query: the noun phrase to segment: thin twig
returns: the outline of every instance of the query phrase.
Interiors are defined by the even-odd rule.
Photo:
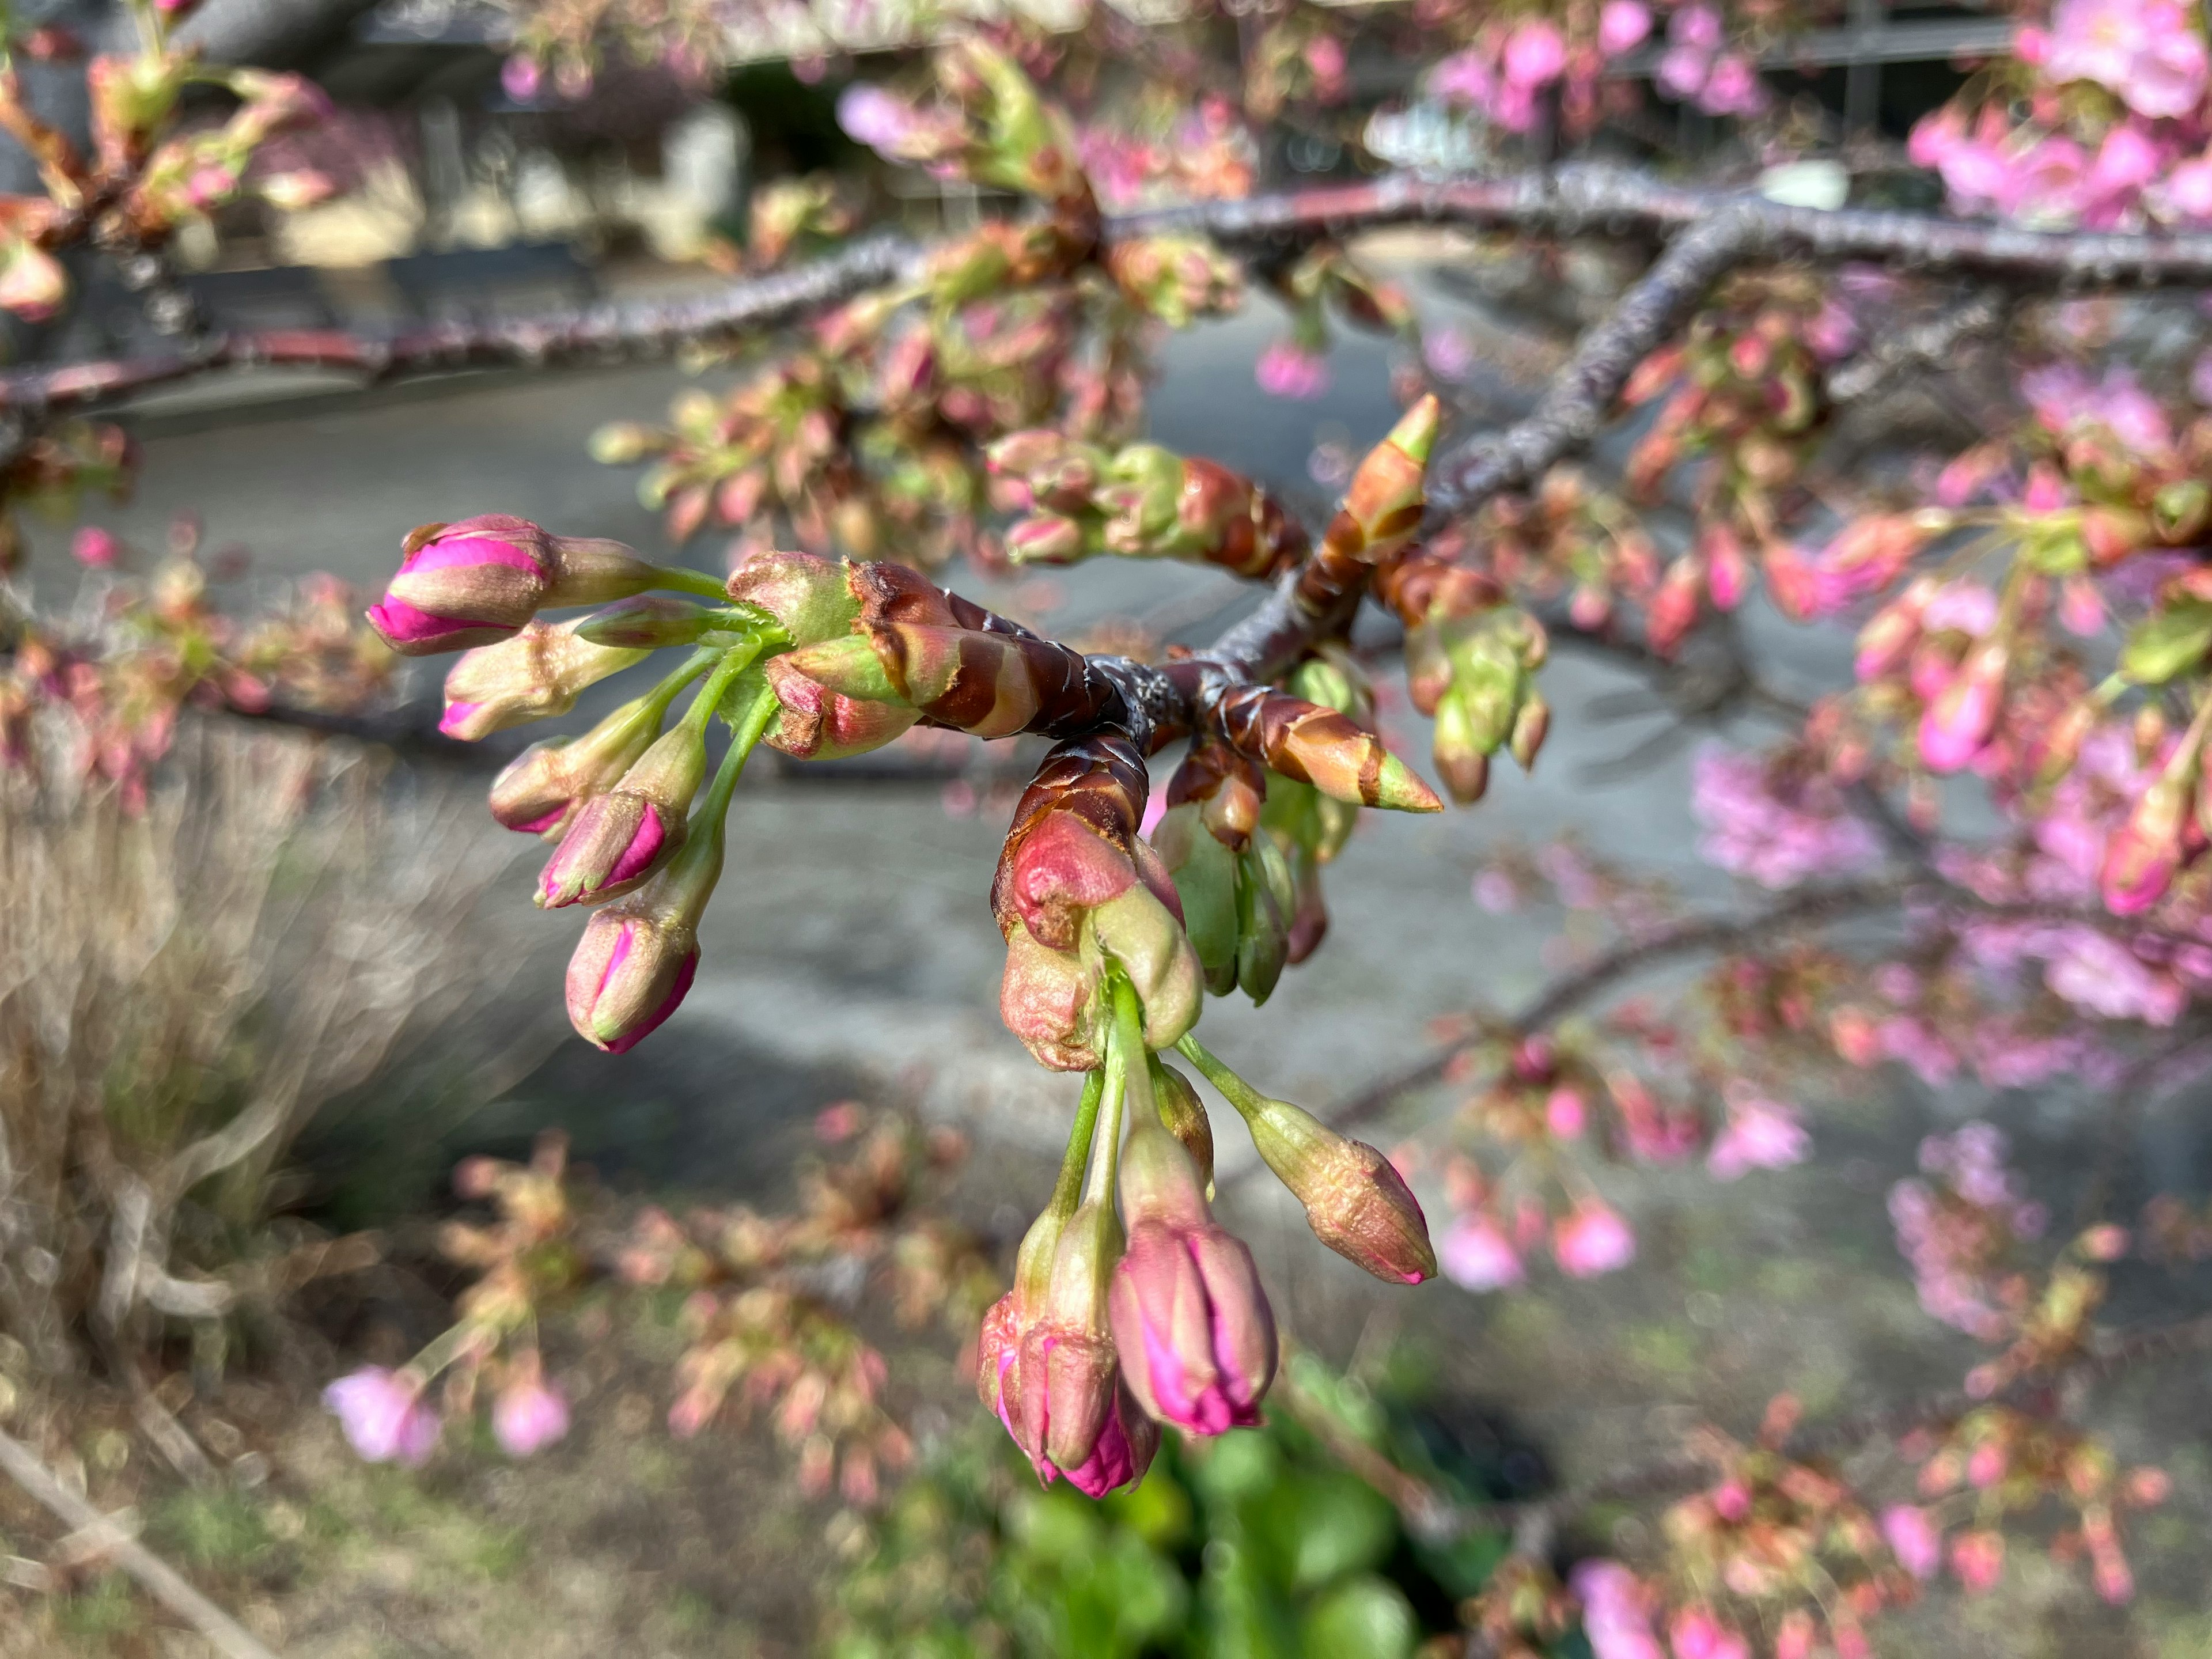
[[[134,1538],[114,1536],[108,1551],[115,1563],[173,1613],[189,1622],[225,1659],[277,1659],[277,1656]],[[58,1480],[30,1447],[0,1430],[0,1468],[33,1498],[76,1532],[108,1527],[108,1517],[95,1506]]]

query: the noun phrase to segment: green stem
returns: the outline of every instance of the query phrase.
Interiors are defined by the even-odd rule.
[[[690,658],[665,678],[643,701],[645,710],[653,715],[656,726],[664,717],[668,707],[685,686],[710,667],[721,655],[718,649],[701,648],[694,652]]]
[[[680,567],[654,567],[658,586],[726,602],[728,596],[725,582],[705,573]]]
[[[1178,1050],[1189,1059],[1231,1105],[1249,1120],[1267,1098],[1201,1045],[1193,1034],[1187,1033],[1177,1043]]]
[[[1080,1198],[1087,1158],[1104,1092],[1105,1075],[1103,1070],[1095,1069],[1086,1074],[1081,1098],[1047,1212],[1065,1216],[1072,1214]]]
[[[1141,1011],[1133,988],[1123,976],[1115,972],[1108,981],[1113,1004],[1113,1022],[1109,1038],[1103,1090],[1103,1108],[1083,1197],[1085,1202],[1097,1202],[1109,1212],[1112,1211],[1117,1184],[1119,1153],[1134,1076],[1141,1076],[1146,1051],[1141,1035]]]
[[[745,690],[750,695],[740,713],[730,720],[733,736],[708,793],[705,809],[718,823],[726,811],[737,782],[746,761],[781,708],[777,697],[764,678],[754,674]]]
[[[761,641],[749,638],[720,652],[710,675],[684,715],[684,723],[702,733],[722,701],[729,684],[750,666],[760,651]]]

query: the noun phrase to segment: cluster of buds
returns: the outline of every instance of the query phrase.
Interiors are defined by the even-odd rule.
[[[1093,1497],[1141,1478],[1158,1444],[1160,1422],[1204,1437],[1255,1424],[1279,1359],[1273,1320],[1247,1247],[1213,1222],[1208,1207],[1213,1142],[1204,1109],[1188,1080],[1159,1060],[1136,988],[1116,970],[1106,975],[1102,1063],[1089,1075],[1053,1198],[1023,1239],[1012,1289],[984,1316],[978,1349],[977,1389],[1047,1483],[1061,1475]],[[1294,1106],[1264,1098],[1186,1034],[1177,1046],[1244,1115],[1261,1157],[1303,1203],[1317,1237],[1387,1282],[1414,1284],[1433,1275],[1436,1265],[1419,1207],[1397,1172],[1373,1148],[1344,1139]]]
[[[1437,557],[1418,556],[1399,561],[1378,586],[1378,595],[1397,612],[1407,627],[1406,656],[1408,694],[1416,708],[1434,718],[1433,758],[1448,792],[1462,805],[1480,800],[1488,787],[1491,756],[1507,747],[1523,768],[1532,767],[1549,729],[1549,709],[1533,678],[1548,656],[1548,636],[1541,623],[1526,611],[1503,602],[1498,587],[1486,575]]]
[[[1133,558],[1167,558],[1214,564],[1249,579],[1272,579],[1301,562],[1309,549],[1304,532],[1262,488],[1214,462],[1181,456],[1154,444],[1135,444],[1115,452],[1043,428],[1014,433],[990,447],[988,460],[1002,495],[1028,513],[1006,532],[1006,554],[1018,563],[1070,564],[1103,553]]]
[[[1118,240],[1106,252],[1105,266],[1123,296],[1139,310],[1171,328],[1181,329],[1202,318],[1226,314],[1236,310],[1242,299],[1242,269],[1226,258],[1209,240],[1197,236],[1164,234]]]
[[[33,322],[54,314],[67,295],[68,279],[56,252],[83,238],[118,252],[160,249],[184,221],[204,216],[252,190],[281,208],[304,206],[330,193],[329,181],[308,173],[280,174],[246,183],[254,153],[273,136],[319,119],[330,108],[325,95],[303,77],[247,69],[210,70],[166,41],[168,10],[155,6],[137,54],[93,57],[85,70],[94,154],[86,157],[68,137],[29,111],[15,70],[0,68],[0,125],[21,143],[35,161],[46,195],[0,199],[0,307]],[[220,125],[167,137],[186,85],[213,81],[238,98],[240,106]],[[155,314],[156,324],[173,331],[190,323],[189,307],[179,315]]]
[[[1915,1598],[1916,1578],[1897,1562],[1877,1521],[1844,1480],[1818,1462],[1794,1458],[1784,1449],[1799,1416],[1796,1401],[1784,1395],[1770,1403],[1757,1443],[1745,1446],[1710,1431],[1700,1437],[1701,1451],[1718,1467],[1718,1483],[1674,1504],[1662,1519],[1671,1573],[1688,1591],[1667,1616],[1668,1642],[1676,1655],[1748,1654],[1745,1628],[1771,1631],[1774,1651],[1786,1659],[1804,1659],[1824,1644],[1846,1655],[1869,1652],[1863,1627],[1875,1613]]]
[[[1332,106],[1342,101],[1349,90],[1346,50],[1331,20],[1304,13],[1292,13],[1267,24],[1247,55],[1244,83],[1244,107],[1257,120],[1273,122],[1289,104]]]
[[[981,38],[967,37],[939,51],[933,60],[935,99],[927,106],[912,103],[872,87],[850,88],[840,101],[839,118],[848,132],[889,157],[1040,199],[1070,223],[1095,225],[1097,210],[1072,125],[1065,112],[1042,97],[1014,58]]]
[[[489,1390],[493,1436],[512,1457],[527,1457],[565,1436],[570,1425],[566,1397],[545,1376],[537,1340],[538,1310],[580,1284],[586,1269],[574,1241],[575,1218],[565,1186],[566,1138],[549,1133],[541,1136],[529,1164],[520,1166],[482,1157],[465,1160],[455,1172],[455,1190],[464,1200],[491,1205],[496,1218],[491,1226],[453,1220],[441,1229],[439,1247],[450,1260],[478,1276],[456,1304],[457,1322],[401,1368],[364,1367],[331,1383],[323,1396],[351,1445],[364,1460],[422,1466],[439,1443],[443,1416],[469,1417],[480,1394]],[[443,1377],[437,1401],[430,1386]]]
[[[210,573],[198,557],[198,527],[180,520],[165,556],[143,580],[126,575],[132,551],[109,532],[90,528],[78,536],[77,554],[94,575],[86,625],[64,631],[0,610],[0,635],[9,649],[0,675],[0,766],[56,767],[63,775],[114,783],[134,811],[143,801],[151,768],[170,748],[179,714],[188,707],[264,713],[274,704],[331,713],[351,712],[373,702],[388,686],[393,659],[380,641],[356,620],[349,591],[330,577],[308,578],[274,608],[243,619],[226,615],[211,601]]]
[[[1566,592],[1568,617],[1576,628],[1593,631],[1605,627],[1621,601],[1648,602],[1659,581],[1657,551],[1632,508],[1612,493],[1595,488],[1578,469],[1562,465],[1550,470],[1530,494],[1501,494],[1483,505],[1468,536],[1484,552],[1486,568],[1505,589],[1540,601]]]
[[[2120,1544],[2118,1519],[2126,1511],[2158,1506],[2170,1492],[2170,1479],[2155,1467],[2122,1469],[2106,1446],[2065,1424],[2002,1405],[1977,1407],[1945,1429],[1917,1431],[1900,1442],[1901,1451],[1921,1462],[1917,1505],[1899,1504],[1883,1512],[1882,1525],[1899,1560],[1919,1579],[1934,1579],[1947,1560],[1961,1585],[1972,1594],[1990,1590],[2002,1574],[2007,1553],[2003,1521],[2036,1511],[2051,1498],[2074,1511],[2075,1522],[2055,1534],[2048,1546],[2052,1559],[2062,1564],[2087,1558],[2097,1593],[2113,1604],[2130,1600],[2135,1580]]]

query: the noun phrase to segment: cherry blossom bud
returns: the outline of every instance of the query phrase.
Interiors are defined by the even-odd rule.
[[[571,958],[566,979],[566,1006],[578,1033],[610,1053],[625,1053],[663,1023],[680,1004],[692,983],[699,960],[696,927],[721,872],[724,848],[723,823],[713,793],[702,810],[711,826],[690,830],[680,851],[639,889],[594,912]]]
[[[731,600],[755,606],[771,616],[798,647],[848,636],[860,613],[861,603],[852,589],[848,566],[800,551],[763,550],[750,555],[728,578],[726,589]]]
[[[589,642],[578,635],[578,622],[553,625],[532,618],[511,637],[465,652],[448,672],[444,689],[445,709],[438,728],[446,735],[471,742],[521,724],[567,714],[585,689],[642,660],[649,653],[642,648],[620,648]]]
[[[685,838],[687,812],[706,776],[707,756],[702,727],[688,720],[661,736],[611,791],[584,802],[542,874],[534,901],[543,908],[602,902],[635,890],[677,852]]]
[[[1021,1381],[1017,1439],[1029,1454],[1041,1479],[1049,1480],[1053,1471],[1068,1472],[1089,1462],[1114,1411],[1119,1376],[1108,1304],[1109,1279],[1123,1243],[1121,1225],[1103,1200],[1084,1202],[1069,1218],[1054,1249],[1047,1287],[1035,1322],[1024,1334],[1018,1360]]]
[[[570,1426],[569,1410],[561,1393],[544,1381],[539,1358],[533,1351],[514,1364],[513,1374],[495,1399],[491,1417],[493,1432],[500,1445],[512,1456],[524,1459],[566,1436]]]
[[[1393,1164],[1376,1148],[1342,1136],[1295,1104],[1261,1097],[1249,1105],[1238,1100],[1261,1158],[1305,1207],[1310,1225],[1323,1243],[1384,1281],[1418,1284],[1436,1275],[1437,1261],[1419,1205]]]
[[[1425,508],[1425,472],[1441,422],[1441,405],[1433,395],[1425,395],[1404,414],[1385,439],[1364,458],[1348,488],[1342,507],[1328,532],[1328,544],[1369,563],[1380,563],[1402,548],[1419,529]]]
[[[1164,1127],[1173,1135],[1190,1158],[1206,1196],[1210,1200],[1213,1194],[1214,1146],[1210,1120],[1193,1085],[1178,1070],[1162,1063],[1156,1055],[1148,1057],[1155,1104]]]
[[[2128,818],[2109,839],[2100,878],[2100,893],[2106,908],[2115,915],[2135,915],[2148,908],[2165,895],[2184,857],[2183,834],[2191,802],[2184,772],[2170,766],[2144,791]]]
[[[1275,1373],[1276,1339],[1273,1318],[1248,1248],[1211,1221],[1195,1167],[1182,1147],[1161,1126],[1140,1121],[1133,1126],[1121,1155],[1121,1176],[1129,1235],[1109,1291],[1109,1317],[1130,1390],[1149,1413],[1196,1434],[1209,1435],[1259,1422],[1258,1403]]]
[[[1550,713],[1547,704],[1541,696],[1532,694],[1523,703],[1515,718],[1509,742],[1510,751],[1524,771],[1531,769],[1548,732]]]
[[[1653,650],[1662,658],[1671,658],[1686,636],[1696,620],[1705,574],[1702,561],[1693,554],[1686,554],[1674,560],[1668,567],[1658,589],[1649,603],[1645,633]]]
[[[533,523],[507,515],[487,514],[447,525],[423,525],[405,538],[402,566],[368,619],[393,648],[405,655],[429,654],[491,643],[515,634],[541,609],[604,603],[646,591],[660,580],[661,574],[617,542],[552,536]]]
[[[436,1445],[441,1428],[439,1417],[423,1399],[424,1380],[413,1372],[368,1366],[341,1377],[324,1389],[324,1405],[337,1418],[346,1437],[357,1455],[368,1462],[398,1462],[410,1468],[422,1468]]]
[[[1454,687],[1436,705],[1431,756],[1447,791],[1456,803],[1468,806],[1480,800],[1486,790],[1491,761],[1465,697]]]
[[[1146,884],[1140,882],[1086,913],[1080,939],[1080,960],[1096,971],[1109,961],[1118,967],[1136,991],[1143,1012],[1143,1031],[1148,1048],[1170,1048],[1195,1024],[1203,1000],[1203,981],[1199,963],[1178,918]]]
[[[777,655],[763,665],[763,674],[779,700],[780,714],[763,740],[771,747],[799,759],[834,760],[870,752],[896,740],[920,719],[920,710],[901,703],[858,699],[841,695],[807,678],[791,664],[787,655]]]
[[[577,638],[598,646],[648,650],[696,643],[711,627],[730,625],[728,618],[693,602],[666,594],[649,593],[633,596],[577,620],[571,625]]]
[[[1624,1267],[1635,1257],[1635,1236],[1623,1218],[1601,1200],[1592,1195],[1578,1200],[1571,1212],[1554,1222],[1553,1237],[1553,1255],[1561,1270],[1574,1278],[1596,1277]]]
[[[46,252],[27,240],[15,240],[0,246],[0,307],[33,323],[43,321],[54,316],[67,296],[69,282],[63,266]]]
[[[1923,762],[1932,772],[1947,773],[1964,768],[1985,744],[1995,725],[2008,665],[2008,650],[2002,638],[1985,641],[1970,652],[1959,674],[1930,702],[1924,711],[1918,732],[1918,746]]]
[[[653,742],[659,725],[663,705],[649,696],[625,704],[580,738],[554,738],[532,745],[503,768],[490,787],[491,814],[503,826],[520,832],[553,836],[564,829],[583,801],[613,787]]]

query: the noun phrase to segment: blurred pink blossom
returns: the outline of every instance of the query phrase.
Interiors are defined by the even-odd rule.
[[[1885,1509],[1880,1520],[1883,1535],[1901,1566],[1914,1577],[1925,1581],[1933,1578],[1942,1567],[1942,1533],[1927,1511],[1913,1505],[1896,1504]]]
[[[1524,1267],[1510,1240],[1486,1212],[1474,1210],[1456,1217],[1437,1243],[1437,1261],[1445,1277],[1471,1291],[1487,1291],[1521,1283],[1526,1275]]]
[[[1570,1213],[1553,1221],[1553,1251],[1561,1270],[1571,1277],[1588,1278],[1610,1273],[1627,1265],[1636,1256],[1636,1237],[1626,1222],[1601,1200],[1593,1196],[1578,1200]]]
[[[423,1401],[423,1382],[411,1373],[369,1365],[332,1382],[323,1392],[324,1405],[338,1418],[342,1431],[357,1455],[368,1462],[398,1462],[410,1468],[419,1468],[427,1462],[439,1438],[441,1425],[436,1413]]]
[[[1301,400],[1316,399],[1327,391],[1330,379],[1327,362],[1320,353],[1304,348],[1294,342],[1282,339],[1267,345],[1255,364],[1255,378],[1261,389],[1271,396]]]
[[[1811,1145],[1808,1133],[1790,1107],[1748,1093],[1739,1093],[1728,1102],[1728,1121],[1716,1138],[1708,1158],[1708,1170],[1717,1179],[1735,1180],[1754,1168],[1778,1169],[1802,1163],[1809,1155]]]

